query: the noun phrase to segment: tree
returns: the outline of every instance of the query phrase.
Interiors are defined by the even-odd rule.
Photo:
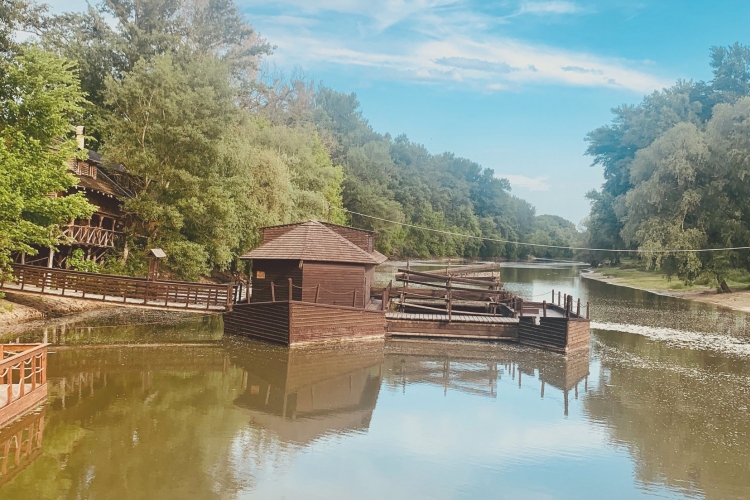
[[[77,218],[88,218],[95,209],[80,193],[63,196],[77,183],[77,179],[68,171],[67,162],[77,154],[75,140],[65,139],[85,101],[77,81],[74,65],[70,62],[35,48],[25,48],[12,59],[0,58],[0,269],[7,273],[12,252],[24,252],[33,255],[37,252],[34,247],[54,247],[64,241],[59,226]]]

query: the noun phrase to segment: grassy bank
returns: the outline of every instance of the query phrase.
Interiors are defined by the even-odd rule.
[[[648,269],[637,260],[626,260],[617,266],[600,267],[585,276],[589,278],[617,285],[645,290],[660,294],[672,296],[746,312],[750,312],[750,274],[745,271],[738,270],[730,273],[726,280],[728,285],[735,293],[718,293],[718,285],[715,280],[707,279],[690,284],[686,284],[677,278],[669,278],[663,273]]]

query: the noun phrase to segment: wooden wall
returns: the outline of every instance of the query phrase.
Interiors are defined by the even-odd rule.
[[[254,260],[253,265],[252,290],[251,302],[270,302],[272,298],[270,287],[272,282],[274,283],[275,297],[277,301],[284,301],[288,299],[288,279],[291,278],[293,282],[293,287],[298,287],[303,286],[303,272],[299,265],[299,261],[283,260]],[[293,288],[293,300],[302,300],[302,290],[298,288]],[[258,278],[258,272],[265,273],[265,278]]]
[[[299,343],[332,341],[371,337],[385,337],[385,314],[380,311],[371,311],[355,308],[298,302],[282,302],[237,304],[232,311],[224,314],[224,333],[237,335],[289,345]]]
[[[372,253],[374,249],[374,235],[366,232],[351,228],[334,225],[323,222],[324,225],[341,236],[345,238],[367,252]]]
[[[538,318],[539,324],[534,324],[534,317],[521,317],[519,322],[518,337],[519,343],[551,350],[562,353],[566,353],[581,349],[588,349],[589,343],[590,324],[588,320],[573,318]]]
[[[380,311],[371,311],[355,308],[301,302],[291,304],[290,325],[290,343],[328,341],[369,337],[385,337],[385,314]]]
[[[311,262],[305,262],[302,270],[304,289],[300,299],[305,302],[315,302],[315,286],[319,284],[321,288],[318,303],[332,305],[364,307],[366,299],[369,303],[369,288],[366,284],[366,273],[364,265],[335,263]],[[356,302],[353,302],[353,290],[357,291]]]
[[[231,312],[224,313],[224,331],[228,334],[238,335],[288,345],[289,341],[289,302],[283,301],[282,302],[241,304],[236,304]]]

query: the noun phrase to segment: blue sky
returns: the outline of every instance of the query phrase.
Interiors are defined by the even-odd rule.
[[[384,0],[236,0],[258,32],[277,48],[267,62],[267,69],[289,75],[302,72],[309,78],[340,91],[357,93],[365,116],[379,133],[406,134],[412,141],[424,144],[433,153],[449,151],[476,161],[510,180],[515,194],[535,204],[538,213],[558,214],[578,223],[589,213],[584,194],[602,182],[600,168],[590,168],[591,158],[584,156],[586,132],[611,121],[610,109],[623,103],[638,103],[645,94],[683,79],[710,79],[709,46],[747,42],[750,1],[634,0]],[[55,10],[82,8],[83,0],[55,1]]]

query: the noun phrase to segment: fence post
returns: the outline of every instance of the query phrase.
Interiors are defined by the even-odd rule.
[[[577,301],[577,305],[576,314],[579,318],[580,317],[581,309],[581,302],[580,297]]]
[[[555,300],[555,292],[553,288],[552,291],[552,299],[551,303],[554,304]]]
[[[562,292],[558,291],[557,296],[557,304],[559,308],[561,305],[561,293]]]
[[[288,301],[291,302],[293,301],[293,285],[292,278],[288,278]]]
[[[274,282],[271,282],[271,296],[272,302],[275,302],[275,287]]]

